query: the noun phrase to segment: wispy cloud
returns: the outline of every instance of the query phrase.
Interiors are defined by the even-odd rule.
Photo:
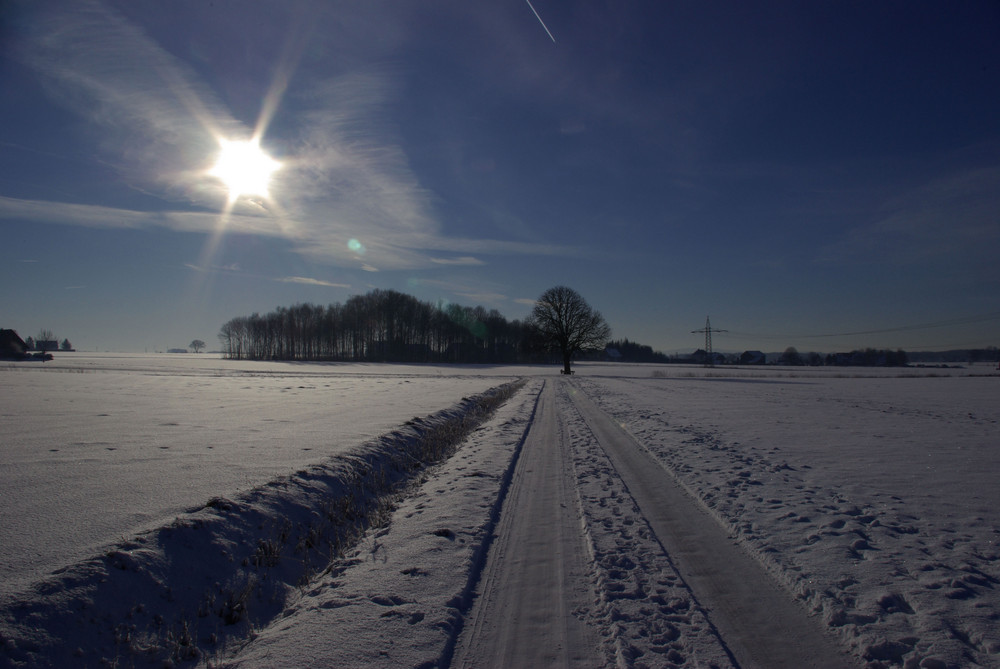
[[[369,270],[418,269],[444,264],[474,265],[483,262],[472,255],[497,254],[565,255],[576,253],[571,247],[502,240],[456,238],[444,234],[434,206],[435,196],[419,182],[386,111],[399,87],[392,71],[358,69],[317,79],[304,75],[293,93],[296,103],[287,110],[270,98],[265,112],[283,125],[282,139],[276,147],[284,166],[272,183],[273,203],[244,201],[227,217],[220,216],[227,197],[220,183],[205,174],[217,149],[216,136],[248,135],[254,130],[238,122],[196,71],[153,40],[147,32],[96,1],[34,6],[30,31],[20,37],[14,49],[17,58],[34,70],[51,97],[87,121],[103,161],[116,167],[123,181],[168,203],[167,211],[140,211],[110,206],[0,199],[0,216],[94,227],[141,228],[155,225],[179,231],[215,234],[225,231],[292,239],[296,251],[312,260]],[[441,253],[461,254],[455,259],[441,258]]]
[[[326,229],[312,223],[310,218],[303,219],[236,213],[225,215],[201,211],[144,211],[95,205],[0,197],[0,218],[31,222],[109,229],[137,229],[160,227],[182,232],[215,234],[223,227],[228,232],[290,239],[296,243],[295,251],[317,262],[345,264],[370,271],[423,268],[444,265],[479,266],[487,263],[472,256],[441,258],[431,254],[435,252],[473,252],[495,255],[529,255],[578,256],[584,252],[577,247],[484,239],[479,240],[438,237],[430,235],[394,235],[390,230],[379,234],[375,225],[344,229],[332,224]],[[364,240],[362,252],[350,244],[356,234]]]
[[[1000,210],[1000,191],[996,188],[1000,180],[1000,166],[953,172],[887,198],[872,223],[852,229],[842,238],[824,248],[819,260],[829,262],[888,262],[899,265],[931,263],[943,257],[964,257],[970,262],[986,259],[993,264],[993,251],[1000,243],[1000,230],[996,223],[996,212]]]
[[[201,265],[193,263],[185,263],[184,266],[195,271],[205,273],[213,273],[236,274],[261,278],[281,283],[287,283],[301,285],[321,287],[340,288],[344,289],[351,288],[350,284],[334,282],[310,277],[294,276],[270,277],[246,271],[236,263],[224,265]]]
[[[233,263],[225,265],[214,265],[206,266],[193,263],[184,263],[184,266],[195,271],[204,272],[242,273],[243,270],[238,263]]]
[[[62,224],[105,229],[140,229],[154,227],[162,227],[182,232],[211,233],[219,229],[221,215],[207,212],[175,211],[142,211],[104,206],[21,199],[0,196],[0,218],[14,219],[27,222]],[[272,218],[231,214],[225,219],[227,229],[234,232],[257,235],[276,236],[290,234],[278,226]]]
[[[498,293],[480,292],[461,292],[456,294],[471,301],[475,304],[492,305],[496,306],[506,302],[508,299],[506,295]]]
[[[313,286],[318,286],[338,288],[351,288],[350,284],[337,283],[308,277],[289,276],[276,279],[277,281],[285,283],[290,283]]]
[[[215,133],[235,131],[239,126],[212,92],[187,67],[147,37],[144,32],[101,4],[85,0],[74,4],[53,3],[34,7],[30,31],[16,44],[12,53],[36,72],[52,98],[93,124],[104,161],[118,168],[123,178],[144,185],[156,185],[167,199],[186,199],[207,203],[215,199],[192,183],[191,173],[206,166]]]
[[[474,279],[469,281],[427,278],[411,279],[411,284],[427,289],[433,289],[447,293],[460,299],[462,303],[470,303],[499,308],[508,307],[512,304],[532,306],[536,303],[534,299],[520,298],[511,298],[505,293],[501,292],[502,287],[493,282]]]
[[[441,265],[472,266],[477,266],[484,265],[485,262],[477,258],[470,256],[462,256],[464,257],[448,258],[430,258],[430,262]]]

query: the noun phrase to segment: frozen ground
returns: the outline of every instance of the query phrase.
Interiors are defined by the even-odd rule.
[[[560,378],[553,368],[481,368],[243,364],[202,358],[92,356],[63,361],[60,368],[3,370],[3,430],[36,444],[19,472],[46,472],[54,434],[69,438],[69,424],[32,421],[61,376],[137,407],[125,431],[109,432],[84,388],[61,398],[83,403],[72,442],[103,441],[131,459],[114,473],[161,481],[162,500],[140,502],[167,511],[140,516],[121,508],[111,532],[91,530],[70,558],[48,556],[73,529],[61,515],[73,486],[49,487],[53,502],[22,486],[14,503],[5,486],[0,542],[12,558],[70,567],[9,595],[0,613],[0,666],[58,665],[46,649],[63,644],[82,667],[121,662],[224,664],[230,666],[447,666],[485,651],[502,664],[512,619],[476,613],[493,599],[490,586],[516,559],[537,570],[534,550],[506,548],[524,537],[515,517],[541,488],[562,480],[560,511],[544,523],[559,529],[568,578],[526,577],[524,589],[544,587],[555,611],[568,602],[569,626],[548,613],[522,633],[521,645],[551,650],[570,642],[568,666],[752,666],[776,647],[757,647],[738,630],[766,629],[772,610],[729,600],[699,583],[684,545],[675,545],[622,464],[622,454],[650,458],[649,474],[687,497],[704,522],[692,541],[702,546],[716,530],[735,539],[729,547],[751,557],[748,580],[777,582],[804,625],[840,645],[858,666],[960,667],[1000,665],[1000,501],[995,371],[990,367],[960,370],[737,370],[583,364],[573,379]],[[413,442],[422,425],[449,425],[469,411],[458,399],[501,385],[516,376],[531,380],[441,464],[419,472],[404,496],[377,503],[379,523],[329,568],[286,579],[288,561],[317,536],[317,509],[332,519],[329,490],[343,497],[341,482],[401,469],[391,454]],[[268,415],[269,401],[297,416],[282,432],[283,452],[272,455],[247,429]],[[195,574],[199,555],[221,583],[205,586],[197,610],[180,610],[186,569]],[[61,471],[109,488],[107,463],[91,455]],[[386,403],[399,417],[359,425],[348,412],[323,413],[334,397],[372,417]],[[565,455],[545,461],[530,434],[543,428]],[[209,396],[241,397],[246,401],[214,422]],[[219,442],[230,444],[212,467],[183,465]],[[169,406],[197,392],[204,410],[195,421]],[[97,650],[81,630],[114,628],[114,647]],[[40,531],[25,515],[48,503],[57,509]],[[142,451],[181,451],[180,433],[191,458],[155,458]],[[201,484],[229,467],[240,473],[225,486]],[[6,548],[14,530],[29,535],[23,555]],[[349,495],[379,497],[377,481],[353,488]],[[594,427],[604,416],[624,436],[608,437]],[[31,411],[12,418],[11,395]],[[370,436],[398,426],[396,438],[371,441]],[[112,505],[140,504],[130,500],[96,505],[104,515]]]

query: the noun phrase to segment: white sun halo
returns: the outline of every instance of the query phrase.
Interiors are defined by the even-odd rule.
[[[272,174],[281,167],[281,163],[275,160],[261,149],[257,140],[245,140],[233,141],[219,138],[220,149],[216,163],[208,174],[219,179],[228,190],[230,205],[242,196],[253,197],[269,197],[269,187]]]

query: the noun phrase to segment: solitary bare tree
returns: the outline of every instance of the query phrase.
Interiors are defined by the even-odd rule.
[[[204,341],[199,339],[195,339],[190,343],[189,348],[193,349],[195,353],[199,353],[201,349],[205,348],[206,345]]]
[[[563,374],[571,374],[570,362],[573,355],[582,349],[603,347],[611,335],[611,330],[601,314],[590,307],[584,299],[573,289],[563,286],[556,286],[545,291],[537,301],[531,315],[531,320],[537,327],[545,340],[550,347],[558,347],[563,357]]]
[[[35,347],[40,351],[56,350],[58,345],[55,339],[55,336],[51,330],[42,327],[35,341]]]

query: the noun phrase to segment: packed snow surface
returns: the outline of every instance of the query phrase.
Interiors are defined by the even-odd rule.
[[[677,485],[746,552],[859,667],[1000,666],[1000,502],[996,376],[992,367],[935,370],[719,369],[583,363],[569,379],[550,367],[242,364],[206,356],[75,356],[0,367],[3,507],[0,516],[0,667],[46,663],[46,647],[62,642],[85,667],[118,662],[211,664],[235,666],[443,666],[450,663],[489,569],[487,557],[512,499],[541,393],[553,393],[546,422],[558,427],[570,463],[566,524],[575,521],[592,573],[574,582],[574,616],[593,631],[598,656],[621,666],[731,666],[733,661],[720,611],[689,588],[681,559],[667,554],[612,465],[570,397],[583,393],[661,467],[664,485]],[[366,477],[373,482],[350,490],[378,494],[379,477],[401,468],[396,455],[424,426],[451,425],[469,410],[464,400],[517,379],[529,382],[466,438],[446,462],[421,470],[404,495],[378,504],[377,525],[343,552],[330,550],[331,566],[279,588],[284,561],[321,535],[310,500],[323,499],[323,513],[334,518],[331,498],[314,495]],[[179,610],[185,569],[195,569],[199,554],[222,571],[196,611]],[[90,649],[85,625],[112,625],[118,656]],[[108,603],[119,590],[130,599],[125,615]],[[237,526],[264,534],[242,548]]]

